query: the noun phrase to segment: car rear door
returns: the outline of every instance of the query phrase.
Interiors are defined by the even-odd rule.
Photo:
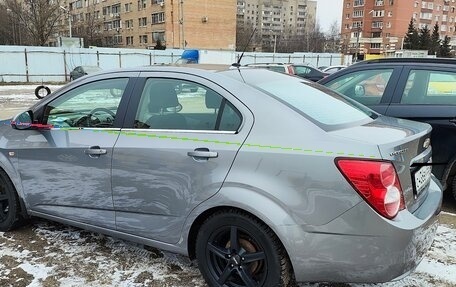
[[[399,78],[402,70],[402,66],[380,65],[361,64],[357,66],[347,68],[335,74],[329,76],[318,82],[367,106],[381,114],[385,113],[392,98]]]
[[[396,117],[409,119],[428,123],[432,125],[433,129],[432,134],[433,160],[436,165],[433,168],[433,173],[440,179],[442,179],[447,165],[453,161],[455,157],[456,135],[456,69],[448,67],[436,65],[418,65],[405,67],[395,94],[391,104],[387,110],[386,115]]]
[[[186,217],[197,205],[214,195],[220,189],[240,147],[246,138],[253,124],[253,116],[249,110],[232,95],[213,82],[200,77],[178,73],[161,73],[147,72],[142,74],[141,84],[137,86],[136,95],[130,103],[125,125],[114,148],[113,163],[113,197],[116,214],[116,224],[119,231],[169,243],[175,243],[179,240],[182,227]],[[179,89],[184,85],[194,89]]]

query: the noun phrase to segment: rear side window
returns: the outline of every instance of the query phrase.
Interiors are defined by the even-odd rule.
[[[331,95],[329,90],[324,89],[317,85],[311,87],[300,81],[274,81],[259,84],[257,87],[266,92],[285,102],[314,120],[326,126],[341,125],[361,121],[368,120],[369,116],[366,112],[352,105],[345,99],[335,95]]]
[[[456,73],[440,71],[418,70],[411,70],[409,74],[403,94],[401,99],[401,103],[406,104],[414,104],[421,105],[425,104],[436,105],[456,105]]]
[[[393,72],[393,69],[377,69],[373,70],[367,70],[359,71],[343,75],[325,84],[328,87],[353,99],[365,105],[372,105],[379,104],[384,94],[387,85]]]
[[[237,131],[242,121],[240,112],[222,96],[213,90],[200,84],[180,79],[158,78],[149,78],[146,83],[141,98],[140,103],[135,120],[135,128],[148,129],[185,130],[192,131],[199,130],[212,131],[216,130],[233,132]]]

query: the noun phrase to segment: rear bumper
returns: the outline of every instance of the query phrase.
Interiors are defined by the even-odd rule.
[[[412,214],[407,210],[401,211],[394,220],[388,220],[380,216],[363,201],[333,221],[323,226],[314,227],[304,226],[285,226],[283,231],[289,236],[284,243],[293,265],[296,278],[298,282],[337,282],[370,283],[386,282],[404,277],[415,269],[422,259],[432,243],[436,232],[442,199],[442,192],[441,187],[433,177],[425,202]]]

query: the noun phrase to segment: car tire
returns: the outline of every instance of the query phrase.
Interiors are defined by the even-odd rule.
[[[9,231],[22,225],[25,221],[21,214],[21,208],[19,198],[13,185],[6,174],[6,173],[0,170],[0,231],[3,232]]]
[[[39,99],[41,99],[50,94],[51,92],[49,88],[45,86],[41,85],[41,86],[36,87],[35,92],[35,96]]]
[[[236,210],[228,212],[218,212],[207,219],[202,225],[198,233],[196,243],[196,256],[199,268],[209,286],[291,286],[294,279],[290,262],[282,244],[272,230],[256,218]],[[230,242],[234,240],[238,241],[234,245]]]

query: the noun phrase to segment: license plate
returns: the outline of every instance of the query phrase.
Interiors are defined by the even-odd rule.
[[[417,194],[418,195],[424,190],[430,181],[431,177],[432,167],[430,166],[424,166],[417,170],[414,174],[414,178],[415,186]]]

